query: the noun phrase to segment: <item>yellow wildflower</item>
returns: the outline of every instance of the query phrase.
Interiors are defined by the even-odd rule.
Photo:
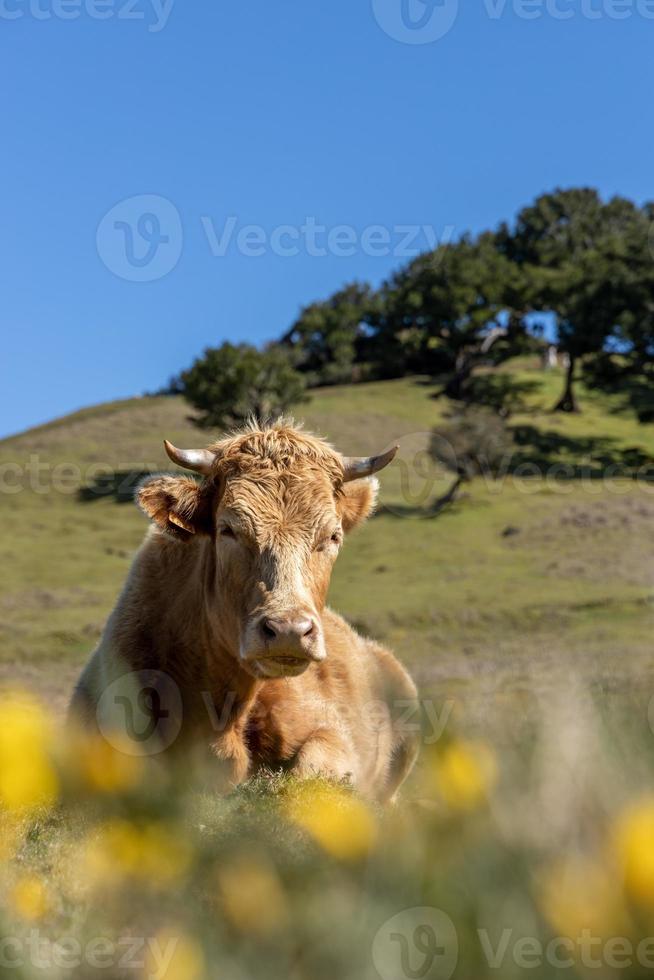
[[[647,797],[629,806],[617,820],[614,830],[614,848],[622,874],[627,893],[637,902],[647,905],[654,905],[654,797]]]
[[[55,801],[58,790],[57,776],[50,760],[48,751],[52,735],[51,727],[41,707],[27,695],[14,695],[4,700],[0,709],[0,804],[12,812],[51,804]]]
[[[274,870],[262,855],[257,857],[243,855],[218,871],[218,881],[225,915],[234,926],[242,931],[262,935],[271,934],[283,924],[287,916],[286,900],[278,878]]]
[[[24,919],[30,921],[36,921],[42,919],[48,910],[49,904],[46,890],[42,881],[36,875],[25,875],[18,880],[11,889],[9,895],[9,902],[14,911]]]
[[[575,857],[558,861],[544,873],[539,884],[539,895],[542,911],[552,927],[557,933],[575,940],[589,930],[594,935],[601,938],[627,934],[629,927],[625,911],[620,900],[620,888],[610,868],[594,860],[583,857]]]
[[[206,975],[204,958],[201,947],[193,938],[175,930],[161,931],[149,943],[143,975],[148,980],[155,976],[160,980],[204,980]]]
[[[103,826],[100,831],[87,843],[85,861],[87,871],[91,879],[100,883],[107,881],[118,881],[124,878],[137,878],[156,887],[169,884],[182,876],[190,864],[191,850],[187,842],[171,829],[156,823],[136,825],[123,820],[112,820]]]
[[[289,802],[288,813],[290,819],[310,834],[324,850],[338,858],[355,860],[366,855],[377,840],[377,826],[370,810],[361,800],[336,787],[307,783],[296,791]]]
[[[75,739],[70,746],[74,751],[74,758],[70,761],[84,783],[91,791],[111,794],[131,789],[141,780],[143,772],[143,762],[141,758],[126,752],[122,752],[100,735],[93,737],[86,736],[82,739]]]
[[[454,741],[434,757],[432,767],[428,779],[449,807],[459,810],[471,810],[485,802],[497,779],[497,765],[494,753],[489,747],[480,742],[468,741]]]

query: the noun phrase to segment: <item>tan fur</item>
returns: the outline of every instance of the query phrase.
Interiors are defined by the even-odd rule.
[[[186,477],[159,476],[144,483],[137,498],[154,525],[136,557],[128,579],[100,643],[80,679],[72,704],[73,715],[93,727],[97,704],[107,684],[123,672],[157,670],[171,678],[182,697],[184,722],[171,751],[191,754],[204,745],[226,768],[228,784],[238,783],[262,767],[294,769],[299,774],[350,778],[361,792],[383,801],[392,797],[414,763],[418,734],[403,727],[399,720],[416,700],[416,689],[405,670],[389,651],[357,634],[325,604],[332,569],[344,534],[365,520],[375,504],[377,484],[373,478],[344,484],[342,458],[325,442],[284,422],[265,427],[252,426],[212,445],[216,463],[201,483]],[[260,626],[267,618],[286,619],[300,615],[314,625],[302,642],[302,661],[296,649],[270,648]]]

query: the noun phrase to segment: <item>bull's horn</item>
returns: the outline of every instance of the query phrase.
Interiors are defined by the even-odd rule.
[[[178,449],[167,440],[164,440],[164,446],[167,454],[172,461],[182,467],[205,475],[209,475],[216,458],[214,453],[207,449],[194,449],[186,450]]]
[[[343,478],[343,482],[348,482],[357,479],[367,477],[379,471],[388,465],[394,458],[400,446],[395,446],[381,455],[368,457],[343,457],[344,473]]]

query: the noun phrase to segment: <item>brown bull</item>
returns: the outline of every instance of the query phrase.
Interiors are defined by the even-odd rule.
[[[252,426],[203,450],[178,450],[166,442],[167,453],[177,463],[202,475],[202,479],[158,475],[141,485],[137,500],[154,524],[137,555],[125,587],[99,645],[80,678],[72,703],[73,716],[94,727],[107,699],[102,696],[123,674],[143,678],[155,722],[175,735],[173,747],[190,753],[192,746],[203,745],[227,766],[229,783],[236,784],[261,768],[285,768],[303,776],[348,777],[361,792],[383,801],[392,798],[413,765],[417,750],[416,689],[408,674],[389,651],[358,634],[325,604],[332,568],[345,534],[364,521],[374,507],[378,483],[372,474],[391,462],[396,450],[368,459],[344,458],[323,441],[281,422],[265,427]]]

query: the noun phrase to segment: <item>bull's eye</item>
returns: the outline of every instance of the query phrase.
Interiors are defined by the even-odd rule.
[[[341,531],[337,529],[328,537],[322,539],[315,547],[315,551],[322,552],[328,550],[333,545],[340,545],[342,538]]]
[[[231,538],[235,538],[235,534],[231,527],[227,525],[223,525],[220,529],[220,535],[224,537]]]

